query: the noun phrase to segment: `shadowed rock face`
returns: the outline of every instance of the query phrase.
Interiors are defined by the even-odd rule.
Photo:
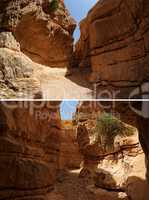
[[[62,129],[61,136],[61,142],[60,153],[60,157],[59,161],[60,169],[79,169],[82,161],[82,157],[79,151],[79,149],[77,141],[76,131],[76,127],[71,124],[69,126],[65,124],[64,128]]]
[[[12,31],[20,45],[23,52],[29,56],[32,60],[41,64],[47,65],[51,67],[67,67],[70,65],[73,49],[73,40],[72,35],[75,28],[75,21],[71,17],[65,7],[63,0],[59,1],[59,6],[57,10],[53,11],[50,10],[50,0],[36,0],[38,1],[32,0],[33,1],[27,0],[12,0],[8,1],[2,0],[0,4],[0,8],[3,8],[0,11],[1,16],[0,17],[0,29],[3,31],[7,30]]]
[[[24,102],[18,103],[12,102],[10,103],[1,103],[0,106],[0,178],[0,199],[18,199],[22,200],[27,199],[29,200],[34,199],[40,199],[44,200],[47,199],[48,195],[53,188],[56,176],[56,170],[58,169],[58,165],[61,127],[59,111],[59,102],[52,102],[44,104],[40,102],[36,105],[28,102]]]
[[[87,17],[82,21],[80,25],[81,32],[81,36],[76,46],[76,57],[80,66],[84,66],[85,67],[90,66],[92,70],[92,74],[90,76],[90,81],[96,82],[99,81],[102,83],[102,81],[106,81],[110,85],[122,87],[130,87],[137,85],[146,80],[149,80],[149,69],[148,65],[149,61],[149,28],[149,4],[148,0],[111,0],[107,1],[103,0],[97,3],[90,11]]]
[[[146,177],[149,182],[149,141],[148,143],[149,139],[149,119],[144,119],[140,117],[138,121],[139,131],[140,132],[139,139],[142,146],[142,148],[145,154],[146,158]]]

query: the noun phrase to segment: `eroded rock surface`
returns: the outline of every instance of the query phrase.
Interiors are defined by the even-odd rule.
[[[32,60],[41,64],[47,65],[51,67],[68,67],[71,62],[73,47],[73,40],[72,35],[75,28],[75,21],[71,17],[65,7],[63,0],[58,1],[58,6],[53,10],[50,9],[51,4],[49,0],[36,0],[38,1],[32,0],[33,1],[27,0],[12,0],[7,2],[3,0],[1,3],[0,7],[4,9],[1,10],[1,17],[0,28],[3,30],[8,30],[13,32],[16,37],[17,41],[20,43],[21,49],[24,53],[28,55]]]
[[[36,64],[32,62],[32,60],[23,53],[20,50],[20,45],[16,40],[12,33],[13,32],[1,32],[0,35],[0,87],[1,89],[0,94],[0,98],[6,99],[23,98],[36,98],[37,93],[39,98],[43,97],[42,96],[40,85],[40,83],[37,79],[32,77],[33,73],[34,67]]]
[[[59,166],[60,135],[61,133],[61,124],[59,110],[59,102],[49,102],[51,103],[41,102],[36,103],[30,102],[8,102],[10,103],[4,102],[0,104],[0,174],[0,199],[18,199],[22,200],[41,199],[43,200],[48,199],[50,200],[50,192],[53,188],[56,177],[56,173]]]
[[[85,67],[90,66],[92,71],[92,72],[89,78],[91,82],[99,82],[101,87],[107,86],[105,87],[128,88],[135,87],[139,85],[144,81],[149,81],[149,69],[148,65],[149,61],[149,43],[148,39],[149,33],[148,29],[149,25],[149,14],[148,12],[149,4],[148,0],[136,0],[132,1],[126,0],[112,0],[108,1],[104,0],[102,1],[98,1],[96,5],[90,10],[86,18],[82,21],[80,25],[81,32],[81,36],[76,46],[75,54],[79,65]],[[125,91],[125,98],[129,91],[130,93],[131,90]]]
[[[149,175],[148,158],[149,146],[148,142],[149,134],[149,101],[143,101],[141,102],[117,102],[116,104],[115,111],[121,114],[121,120],[125,122],[131,124],[136,127],[138,128],[139,136],[139,140],[143,150],[145,154],[146,166],[146,177],[149,181]]]
[[[81,36],[75,47],[75,52],[73,52],[73,34],[76,24],[66,8],[63,0],[58,1],[58,6],[51,10],[51,0],[2,0],[0,3],[0,44],[2,48],[7,48],[12,50],[16,53],[19,49],[33,61],[42,65],[42,67],[48,66],[45,71],[47,77],[44,83],[43,78],[38,78],[44,89],[43,98],[52,99],[55,97],[59,99],[64,98],[78,98],[83,99],[97,98],[126,98],[132,94],[132,91],[145,82],[149,82],[149,70],[148,66],[149,60],[149,52],[148,29],[149,25],[148,10],[149,4],[147,0],[134,0],[130,2],[129,0],[122,0],[98,1],[96,5],[90,10],[87,17],[80,23]],[[57,76],[55,71],[54,77],[48,67],[68,69],[63,76]],[[8,96],[14,96],[14,91],[9,89],[6,84],[5,88],[2,83],[0,87],[10,95]],[[38,65],[34,67],[39,73],[35,75],[42,77],[45,76]],[[62,83],[65,87],[58,88]],[[53,91],[53,84],[57,89]],[[50,94],[51,90],[54,95]],[[32,90],[37,87],[35,85]],[[30,84],[26,83],[27,87]],[[66,95],[67,92],[71,95]],[[76,67],[72,69],[71,66]]]
[[[137,129],[133,129],[134,131],[132,135],[126,137],[118,135],[115,137],[114,148],[103,148],[94,136],[92,131],[95,125],[95,116],[90,115],[92,111],[95,115],[100,114],[102,109],[95,104],[86,102],[78,105],[77,112],[89,113],[88,118],[81,115],[76,122],[78,123],[77,136],[75,130],[77,125],[66,121],[63,126],[60,119],[59,108],[60,102],[1,102],[0,107],[0,178],[0,199],[29,200],[29,199],[54,200],[84,200],[110,199],[115,200],[148,200],[148,191],[149,186],[146,180],[146,174],[148,176],[148,162],[145,162],[143,151],[145,151],[146,161],[148,161],[148,121],[137,115],[136,116],[139,122],[135,121],[132,114],[133,110],[128,111],[128,106],[125,112],[122,108],[127,106],[126,102],[118,103],[117,111],[121,112],[122,116],[125,115],[122,119],[129,123],[139,127],[138,129],[142,137],[140,137],[141,147],[139,142]],[[83,165],[79,168],[82,159]]]
[[[121,120],[134,126],[138,128],[138,134],[136,128],[132,136],[122,137],[119,136],[115,138],[114,149],[111,148],[105,149],[100,145],[95,142],[96,136],[95,138],[92,131],[95,126],[95,118],[90,119],[90,111],[89,109],[88,116],[78,127],[78,140],[80,151],[84,157],[84,162],[80,173],[80,177],[85,179],[91,184],[95,184],[95,186],[89,186],[88,188],[96,197],[94,198],[103,198],[124,199],[143,200],[141,199],[148,200],[148,187],[149,189],[148,180],[148,124],[148,120],[147,116],[148,104],[143,102],[118,102],[114,103],[110,102],[106,102],[105,110],[102,103],[102,109],[108,112],[111,112],[119,116]],[[80,109],[81,112],[85,110]],[[86,117],[87,115],[87,108],[86,111]],[[91,109],[94,110],[94,107]]]
[[[48,89],[49,79],[51,79],[50,75],[46,81],[46,89],[42,86],[43,84],[41,79],[37,77],[33,77],[33,71],[39,71],[42,63],[43,68],[49,67],[64,68],[68,69],[72,65],[73,49],[73,32],[76,26],[76,23],[66,8],[63,0],[58,1],[42,0],[2,0],[0,3],[0,64],[0,82],[1,92],[0,97],[4,99],[13,98],[32,98],[30,99],[39,98],[37,99],[45,98],[52,98],[54,97],[49,95],[50,91],[48,91],[48,97],[44,95]],[[54,95],[58,97],[58,91],[55,91]],[[58,77],[63,80],[65,75]],[[8,85],[8,77],[10,82]],[[49,69],[48,73],[50,74],[50,68]],[[40,76],[42,76],[42,70]]]

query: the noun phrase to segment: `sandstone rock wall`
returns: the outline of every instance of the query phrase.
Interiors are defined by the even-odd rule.
[[[56,176],[56,171],[59,167],[59,158],[61,126],[59,111],[59,102],[42,103],[40,102],[36,103],[30,102],[1,102],[0,107],[0,199],[18,199],[22,200],[43,199],[41,200],[49,199],[48,196],[53,188]]]
[[[140,142],[146,157],[146,164],[147,170],[146,168],[147,178],[149,173],[148,168],[148,160],[149,146],[148,142],[149,134],[149,101],[145,101],[140,102],[138,101],[136,102],[117,102],[115,105],[114,109],[117,114],[118,112],[121,119],[121,120],[134,126],[137,127],[139,135],[139,140]]]
[[[102,112],[102,108],[100,104],[101,103],[99,103],[95,101],[82,101],[78,103],[75,115],[74,114],[74,119],[73,119],[75,123],[82,122],[84,121],[96,119],[97,113],[98,113]]]
[[[73,126],[70,128],[66,128],[62,130],[61,137],[60,157],[60,169],[79,169],[82,161],[83,161],[83,159],[79,151],[79,147],[77,142],[76,127],[74,126],[73,128]]]
[[[90,81],[96,82],[100,82],[101,86],[106,83],[108,85],[121,88],[126,87],[131,87],[136,86],[143,82],[149,80],[149,69],[148,65],[149,61],[149,43],[148,39],[149,33],[149,4],[148,0],[132,0],[134,1],[126,0],[110,0],[108,1],[104,0],[102,1],[98,1],[96,5],[90,10],[86,18],[80,23],[81,35],[80,39],[77,44],[75,52],[76,58],[81,66],[87,67],[89,64],[92,70],[92,74],[89,76]]]
[[[149,147],[148,139],[149,137],[149,117],[148,119],[149,111],[149,102],[145,102],[141,101],[143,102],[116,102],[114,109],[114,110],[117,114],[118,112],[121,119],[121,120],[134,126],[137,127],[139,135],[138,134],[140,144],[141,144],[143,151],[145,155],[145,171],[146,175],[145,179],[149,180],[149,157],[148,159]],[[143,181],[142,180],[142,184],[140,185],[143,185]],[[144,186],[140,186],[143,187],[145,187],[146,183]],[[138,182],[137,180],[136,182]]]
[[[95,123],[91,123],[91,121],[95,121],[95,119],[90,120],[86,119],[86,121],[79,125],[77,130],[78,134],[77,138],[78,140],[80,151],[84,157],[84,161],[80,175],[82,177],[86,179],[90,182],[94,176],[94,183],[96,186],[89,187],[89,189],[97,198],[114,199],[126,199],[130,198],[133,200],[148,200],[148,190],[149,186],[147,182],[149,175],[148,148],[148,129],[149,119],[145,117],[144,112],[147,113],[148,106],[145,111],[141,109],[144,107],[143,102],[106,102],[106,106],[104,109],[103,104],[97,104],[102,106],[102,110],[113,113],[120,117],[121,120],[127,123],[132,125],[138,129],[138,134],[136,131],[133,136],[126,137],[122,137],[115,138],[116,143],[114,148],[111,152],[107,152],[103,151],[100,145],[96,144],[93,136],[90,131],[95,127]]]
[[[113,199],[126,199],[129,197],[134,200],[135,200],[137,195],[139,200],[143,199],[147,199],[148,194],[148,190],[146,186],[145,179],[145,173],[146,169],[145,168],[144,155],[141,147],[139,143],[137,132],[133,135],[128,137],[116,137],[115,142],[114,149],[110,151],[103,151],[101,145],[94,143],[94,140],[89,133],[85,125],[78,125],[78,141],[80,150],[84,157],[84,162],[82,166],[82,169],[79,176],[89,182],[89,185],[94,184],[96,185],[88,188],[95,194],[96,198],[103,198],[107,199],[111,197]],[[141,188],[144,189],[140,191],[135,195],[132,187],[136,189],[140,183],[142,179]]]
[[[41,93],[41,91],[40,84],[38,80],[32,77],[34,67],[37,66],[36,64],[31,61],[32,60],[20,51],[20,45],[16,40],[12,33],[13,32],[4,31],[6,32],[0,32],[0,98],[6,99],[13,98],[35,98],[36,93]],[[42,93],[39,97],[40,98],[42,97]]]
[[[51,67],[68,67],[71,62],[72,53],[73,49],[73,40],[72,35],[75,28],[75,21],[71,17],[65,6],[63,0],[59,1],[59,7],[55,10],[50,10],[50,1],[48,0],[14,0],[8,1],[2,0],[0,4],[0,31],[11,31],[15,36],[21,47],[21,50],[33,60],[41,64],[47,65]]]
[[[73,50],[73,39],[72,35],[75,28],[75,21],[71,17],[67,9],[66,8],[63,0],[59,1],[57,10],[50,10],[51,0],[7,0],[9,1],[3,0],[0,3],[0,90],[0,98],[7,99],[14,98],[29,98],[33,99],[36,98],[41,99],[43,95],[42,94],[41,84],[38,78],[34,77],[34,72],[41,68],[39,64],[46,65],[52,67],[66,67],[66,68],[71,66]]]

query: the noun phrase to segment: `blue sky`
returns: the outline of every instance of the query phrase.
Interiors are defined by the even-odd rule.
[[[97,1],[98,0],[65,0],[65,4],[66,6],[69,10],[71,14],[77,22],[78,23],[86,16],[88,12]],[[75,41],[79,39],[80,31],[79,33],[79,28],[78,26],[74,34]]]
[[[61,104],[61,106],[60,111],[62,120],[71,120],[74,112],[76,111],[76,107],[78,103],[78,101],[76,100],[72,101],[74,100],[70,101],[65,100],[67,101],[64,100]]]

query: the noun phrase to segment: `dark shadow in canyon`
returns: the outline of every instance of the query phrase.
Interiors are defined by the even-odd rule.
[[[69,75],[66,75],[66,78],[70,80],[80,86],[85,87],[89,89],[93,89],[93,87],[91,83],[90,84],[88,80],[87,79],[87,78],[91,72],[91,69],[89,68],[85,68],[81,69],[78,67],[73,67],[72,69],[72,73],[71,70]]]
[[[147,180],[142,179],[139,177],[134,176],[130,176],[130,178],[129,176],[126,182],[127,186],[127,192],[126,190],[129,200],[137,199],[142,200],[148,200],[149,196],[149,182],[148,184]]]

